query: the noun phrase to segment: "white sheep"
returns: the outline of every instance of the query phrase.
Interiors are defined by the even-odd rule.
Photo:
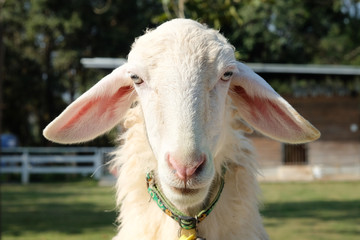
[[[219,32],[191,20],[177,19],[163,24],[154,30],[149,31],[136,40],[128,57],[128,62],[113,71],[75,101],[44,130],[45,137],[53,141],[67,144],[88,141],[110,130],[122,120],[128,130],[122,135],[123,145],[115,154],[112,166],[118,170],[117,191],[117,204],[120,209],[118,234],[114,239],[148,239],[164,240],[205,238],[209,240],[230,239],[268,239],[258,209],[259,184],[256,179],[257,167],[250,141],[244,136],[244,132],[251,132],[252,128],[278,141],[290,143],[302,143],[317,139],[321,135],[310,123],[303,118],[258,75],[245,65],[235,60],[234,49]],[[156,201],[149,201],[149,192]]]

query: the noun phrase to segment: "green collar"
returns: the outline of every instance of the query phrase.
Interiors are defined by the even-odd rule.
[[[220,180],[220,184],[218,192],[211,204],[205,209],[200,211],[196,216],[192,217],[185,214],[180,211],[174,206],[171,203],[162,193],[158,188],[155,182],[154,177],[154,172],[150,171],[146,176],[147,185],[148,187],[148,191],[151,197],[157,204],[162,211],[169,216],[179,223],[180,227],[187,230],[197,229],[197,224],[204,220],[206,216],[208,216],[211,212],[219,199],[224,186],[224,177],[226,170],[223,166],[222,173]]]

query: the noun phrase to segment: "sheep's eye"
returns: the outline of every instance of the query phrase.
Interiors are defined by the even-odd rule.
[[[228,72],[225,72],[221,78],[222,81],[229,81],[231,78],[233,74],[234,73],[230,71],[226,71]]]
[[[130,77],[133,81],[135,84],[140,84],[144,82],[139,76],[135,74],[131,74]]]

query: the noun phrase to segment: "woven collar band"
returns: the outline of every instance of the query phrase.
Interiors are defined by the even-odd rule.
[[[187,230],[197,229],[197,224],[204,220],[206,216],[208,216],[211,212],[219,199],[224,186],[224,177],[226,170],[223,166],[222,174],[220,178],[220,184],[219,189],[215,198],[212,202],[206,209],[202,210],[194,217],[188,216],[177,209],[162,193],[157,186],[155,182],[154,175],[153,171],[147,173],[146,178],[149,193],[152,199],[156,202],[159,207],[164,213],[172,218],[179,223],[180,227]]]

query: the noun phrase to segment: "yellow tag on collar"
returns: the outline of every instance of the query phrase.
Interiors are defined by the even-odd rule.
[[[193,234],[192,234],[189,236],[182,235],[179,239],[180,240],[196,240],[196,236]]]
[[[180,240],[196,240],[197,236],[196,238],[197,234],[196,229],[192,229],[188,230],[184,229],[180,229],[182,235],[181,236],[179,239]]]

